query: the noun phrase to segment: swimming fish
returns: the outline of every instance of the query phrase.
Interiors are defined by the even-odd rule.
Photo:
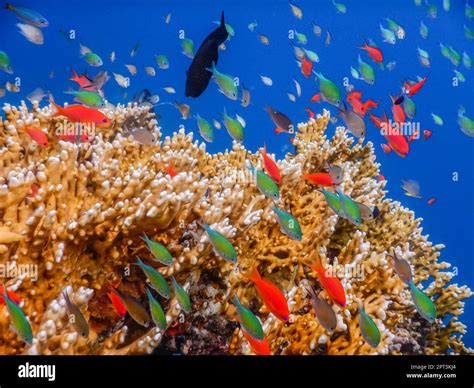
[[[390,97],[392,101],[392,114],[394,119],[396,123],[401,124],[405,122],[406,120],[406,115],[404,110],[403,107],[404,96],[402,95],[398,97],[393,97],[395,96],[390,95]]]
[[[338,195],[329,191],[328,191],[323,188],[319,190],[324,196],[327,204],[336,214],[342,218],[346,218],[342,204]]]
[[[282,321],[286,322],[289,318],[289,312],[288,303],[283,293],[274,283],[267,279],[261,277],[257,267],[254,266],[250,274],[243,275],[254,283],[260,297],[269,311]]]
[[[300,97],[302,92],[301,87],[301,86],[297,80],[293,79],[295,86],[296,92],[298,97]]]
[[[318,280],[329,296],[335,303],[342,307],[344,307],[346,303],[346,298],[344,289],[340,280],[336,276],[332,276],[326,273],[326,269],[322,265],[321,260],[319,256],[317,256],[316,259],[310,266],[318,275]]]
[[[88,64],[93,67],[99,67],[103,65],[103,62],[99,55],[96,54],[92,52],[87,52],[83,57]]]
[[[418,47],[418,49],[417,47],[419,61],[422,66],[429,68],[430,66],[430,60],[429,53],[426,51]]]
[[[470,5],[468,0],[466,0],[465,5],[465,14],[466,18],[470,19],[474,19],[474,7]]]
[[[253,352],[257,355],[266,356],[271,355],[271,351],[267,340],[265,337],[263,340],[258,340],[254,338],[244,330],[242,330],[242,333],[248,342]]]
[[[404,39],[406,35],[404,28],[395,21],[394,20],[389,18],[385,18],[385,19],[387,22],[388,28],[395,33],[398,39]]]
[[[294,34],[298,43],[302,45],[306,45],[307,43],[307,38],[305,34],[303,33],[297,32],[299,31],[294,30]]]
[[[296,4],[291,1],[289,1],[289,5],[293,14],[296,18],[301,20],[303,17],[303,13],[301,8],[296,5]]]
[[[427,2],[426,1],[427,7],[427,12],[429,17],[433,19],[436,19],[438,14],[438,7],[434,4],[430,4]]]
[[[404,195],[417,198],[421,198],[420,190],[420,186],[418,182],[414,180],[403,180],[401,188],[405,191]]]
[[[406,94],[410,97],[419,92],[426,82],[429,76],[425,76],[424,78],[417,82],[414,82],[410,83],[407,81],[404,82],[404,89]]]
[[[17,305],[18,305],[21,303],[21,299],[15,292],[7,290],[8,291],[6,291],[10,300]],[[6,305],[6,302],[4,298],[3,299],[4,290],[4,286],[2,285],[0,285],[0,305]]]
[[[180,103],[176,101],[173,104],[175,107],[180,113],[183,120],[187,120],[190,116],[190,107],[188,104],[184,103]]]
[[[290,213],[285,211],[281,209],[276,206],[269,206],[275,213],[282,232],[292,239],[294,240],[301,241],[302,237],[302,233],[301,228],[299,223]]]
[[[424,130],[423,133],[423,139],[425,140],[429,139],[432,135],[432,131],[428,130]]]
[[[442,118],[438,115],[433,113],[431,113],[431,115],[435,124],[441,126],[445,123],[444,122]]]
[[[246,107],[248,107],[249,106],[251,97],[250,92],[244,85],[245,84],[242,84],[241,97],[241,106]]]
[[[104,100],[101,95],[95,92],[87,90],[81,90],[77,91],[71,90],[64,93],[74,95],[74,101],[81,103],[89,107],[98,108],[104,108],[105,104]]]
[[[165,55],[161,54],[160,55],[156,55],[155,58],[157,64],[160,69],[164,70],[168,69],[170,65],[169,64],[168,58]]]
[[[213,124],[216,129],[221,129],[221,124],[218,120],[214,119],[213,120]]]
[[[268,36],[265,35],[260,33],[257,33],[257,36],[259,40],[263,45],[268,46],[270,43]]]
[[[302,62],[297,62],[302,74],[307,78],[308,78],[311,76],[313,67],[313,62],[309,60],[306,56],[306,54],[303,54],[301,61]]]
[[[343,120],[345,124],[347,129],[357,138],[361,138],[365,137],[366,131],[366,127],[363,118],[356,113],[351,110],[348,110],[344,101],[344,109],[339,108],[339,115]]]
[[[113,64],[114,63],[116,59],[116,55],[115,51],[112,51],[110,55],[110,60]]]
[[[262,81],[264,84],[264,85],[268,86],[272,86],[273,85],[273,81],[270,77],[266,76],[260,75],[260,77]]]
[[[212,68],[212,65],[218,63],[218,56],[219,46],[227,40],[229,36],[229,33],[226,27],[224,16],[224,11],[221,15],[220,25],[206,37],[195,55],[191,64],[186,73],[186,77],[185,96],[190,97],[197,98],[204,92],[208,85],[212,75],[212,73],[207,69]]]
[[[465,115],[466,110],[463,106],[459,106],[458,111],[458,123],[462,132],[468,136],[470,137],[474,137],[474,120],[466,116]]]
[[[137,264],[142,270],[146,276],[149,282],[151,287],[157,291],[163,298],[169,299],[170,295],[170,290],[168,284],[166,280],[161,273],[154,268],[144,263],[141,259],[137,257]]]
[[[237,312],[238,319],[241,325],[242,330],[246,331],[249,335],[258,340],[264,340],[264,334],[262,326],[258,319],[249,309],[242,305],[237,295],[234,293],[233,302],[236,308]]]
[[[184,289],[176,280],[174,276],[171,276],[171,278],[174,290],[174,294],[180,306],[185,313],[190,313],[192,310],[192,304],[189,296]]]
[[[68,294],[67,290],[63,292],[63,296],[66,304],[66,308],[69,322],[73,325],[76,330],[82,337],[87,338],[89,337],[89,325],[81,311],[78,306],[71,302]]]
[[[113,73],[115,81],[117,82],[117,84],[123,88],[128,88],[130,85],[130,79],[118,73]]]
[[[353,225],[359,226],[362,222],[362,218],[361,214],[360,209],[357,203],[348,196],[343,193],[339,188],[336,191],[339,197],[341,203],[342,209],[345,215],[345,218],[349,220]]]
[[[6,9],[11,11],[15,14],[17,18],[29,25],[40,28],[44,28],[49,26],[49,23],[46,18],[36,11],[25,7],[18,6],[14,6],[6,2],[5,7]]]
[[[461,56],[452,46],[448,46],[448,58],[455,67],[459,66],[461,62]]]
[[[290,101],[292,102],[296,102],[296,97],[295,95],[291,93],[287,93],[287,95]]]
[[[334,82],[327,78],[321,73],[315,73],[319,81],[320,95],[321,99],[337,107],[341,107],[341,92]]]
[[[213,142],[214,140],[214,135],[213,130],[209,122],[203,118],[198,114],[194,117],[196,117],[198,127],[200,135],[208,142]]]
[[[437,312],[436,313],[436,308],[434,304],[430,298],[414,285],[413,281],[410,281],[409,285],[413,302],[419,314],[426,320],[431,323],[435,320]]]
[[[118,296],[122,302],[131,318],[140,325],[144,327],[148,327],[151,319],[148,313],[144,307],[134,298],[127,294],[122,293],[118,289],[114,289],[111,291]]]
[[[344,14],[348,11],[347,10],[346,6],[342,3],[335,2],[335,0],[332,0],[332,3],[336,9],[337,13],[341,13]]]
[[[0,69],[8,74],[13,74],[13,68],[12,68],[10,59],[8,55],[8,54],[3,51],[0,51]]]
[[[420,21],[419,30],[420,35],[423,39],[427,39],[429,35],[429,30],[428,28],[423,21],[423,20]]]
[[[322,30],[320,26],[313,21],[312,20],[313,33],[318,37],[320,37],[322,33]]]
[[[214,253],[222,258],[226,261],[234,263],[237,262],[238,255],[234,247],[230,241],[223,235],[212,228],[206,223],[202,222],[203,223],[198,223],[205,231],[210,242],[213,248]]]
[[[144,69],[147,75],[151,76],[152,77],[156,76],[156,72],[154,68],[150,66],[146,66],[145,68],[144,66]]]
[[[103,95],[102,90],[103,86],[107,83],[110,78],[107,71],[100,71],[102,72],[98,72],[90,81],[89,77],[85,76],[83,81],[85,81],[81,88],[82,89],[101,93],[101,98]],[[88,80],[89,82],[86,81]]]
[[[143,235],[141,238],[147,245],[150,252],[153,254],[154,258],[153,260],[161,263],[168,266],[173,264],[173,258],[169,251],[167,250],[165,246],[160,243],[150,239],[147,235]]]
[[[44,42],[44,37],[42,32],[39,28],[32,26],[28,24],[19,23],[15,25],[19,28],[20,35],[21,34],[22,35],[30,42],[37,45],[42,45]]]
[[[119,315],[120,318],[123,318],[126,314],[126,310],[125,306],[122,301],[117,294],[112,291],[111,291],[107,293],[107,294],[111,302],[115,312]]]
[[[239,122],[244,129],[246,126],[246,122],[244,118],[238,114],[236,112],[235,116],[236,118]]]
[[[56,104],[52,101],[50,101],[53,108],[52,117],[61,116],[65,116],[72,122],[93,123],[97,126],[102,127],[109,125],[109,119],[101,112],[99,110],[83,106],[84,105],[75,104],[69,105],[65,107],[62,107]]]
[[[186,56],[191,59],[193,59],[194,55],[194,44],[192,40],[188,38],[185,38],[181,40],[182,53]]]
[[[277,111],[276,111],[270,106],[266,106],[265,109],[269,114],[272,121],[276,127],[275,132],[278,133],[284,132],[289,133],[293,133],[294,131],[294,125],[290,119],[284,113]]]
[[[46,92],[41,88],[35,88],[29,95],[28,93],[27,99],[33,104],[34,101],[40,102],[46,97],[50,94]]]
[[[367,63],[363,61],[359,54],[358,59],[359,72],[360,74],[362,79],[369,84],[372,85],[375,83],[375,72],[373,68]]]
[[[469,70],[472,66],[472,60],[470,56],[464,51],[463,54],[462,59],[464,67]]]
[[[314,312],[319,322],[325,329],[331,333],[334,332],[337,327],[337,318],[335,313],[331,306],[323,299],[317,296],[315,291],[313,287],[308,287],[306,288],[309,293],[311,297],[311,301]]]
[[[431,205],[435,203],[436,202],[436,198],[434,197],[432,198],[430,198],[427,202],[428,205]]]
[[[244,129],[241,124],[238,120],[233,118],[228,115],[225,106],[224,109],[223,115],[224,121],[224,125],[226,128],[228,133],[234,141],[241,142],[244,140]]]
[[[459,82],[464,83],[466,80],[464,74],[459,71],[455,69],[452,71],[454,71],[455,77]]]
[[[130,53],[131,58],[132,57],[135,57],[137,53],[140,46],[140,42],[137,42],[133,47]]]
[[[396,61],[392,61],[388,63],[386,67],[389,71],[393,71],[396,67]]]
[[[331,44],[331,34],[328,30],[327,32],[325,41],[325,45],[328,46]]]
[[[163,87],[162,89],[169,94],[176,94],[176,91],[174,87],[168,86],[167,87]]]
[[[384,28],[382,25],[382,24],[379,25],[383,41],[383,42],[394,45],[395,43],[396,45],[396,36],[394,32],[389,29]]]
[[[254,169],[256,168],[248,161],[247,167],[251,172],[254,176],[254,180],[255,184],[260,192],[267,198],[271,199],[275,201],[279,199],[279,189],[277,185],[270,176],[262,171]]]
[[[212,72],[213,77],[215,81],[219,87],[219,91],[227,97],[232,100],[237,100],[238,96],[238,88],[234,78],[226,74],[219,72],[215,66],[214,61],[211,68],[207,70]]]
[[[409,284],[412,280],[412,272],[411,267],[409,263],[406,259],[402,258],[399,258],[395,251],[392,252],[394,253],[390,255],[386,255],[392,260],[395,271],[399,277],[404,283]]]
[[[26,126],[25,128],[25,132],[27,133],[29,137],[42,147],[46,147],[49,143],[48,138],[46,134],[42,129],[38,127]]]
[[[412,99],[411,99],[407,96],[405,96],[403,100],[403,109],[405,113],[408,118],[412,119],[415,117],[416,111],[416,106]]]
[[[137,69],[135,65],[131,64],[125,64],[125,66],[131,75],[133,76],[137,74]]]
[[[266,173],[279,185],[281,184],[282,177],[277,164],[276,163],[267,153],[266,149],[266,145],[264,143],[264,147],[261,151],[262,158]]]
[[[366,42],[365,42],[363,46],[359,47],[361,49],[366,51],[367,52],[374,62],[381,64],[383,63],[383,54],[381,50],[378,47],[370,45]]]
[[[443,0],[443,7],[444,11],[448,12],[450,10],[450,6],[451,6],[450,0]]]
[[[304,49],[302,49],[307,59],[308,59],[312,62],[319,63],[319,57],[317,53],[311,50],[309,50],[302,48]]]
[[[254,32],[258,26],[258,23],[255,21],[248,24],[248,29],[252,32]]]
[[[13,327],[18,335],[28,344],[32,344],[33,340],[33,336],[31,326],[26,316],[20,307],[16,304],[9,298],[7,290],[4,284],[3,287],[3,300],[5,301],[8,311],[10,319],[12,323]]]
[[[474,31],[469,28],[468,26],[464,25],[463,29],[464,33],[464,35],[467,39],[472,40],[474,39]]]
[[[379,345],[381,337],[380,331],[377,326],[373,320],[365,311],[363,307],[359,306],[358,308],[359,314],[359,327],[363,338],[371,347],[375,348]]]
[[[149,305],[151,317],[156,326],[162,330],[166,330],[167,328],[167,323],[166,316],[160,304],[159,303],[153,296],[148,288],[146,288],[146,291],[147,297],[149,301]]]

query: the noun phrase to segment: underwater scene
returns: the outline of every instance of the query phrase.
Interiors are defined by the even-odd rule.
[[[310,0],[252,1],[168,0],[22,1],[0,4],[0,355],[470,355],[474,346],[474,263],[474,69],[474,0]]]

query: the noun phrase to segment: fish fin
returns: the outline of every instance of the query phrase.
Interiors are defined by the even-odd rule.
[[[276,127],[274,131],[276,134],[279,134],[283,132],[281,128],[277,127]]]
[[[221,14],[221,19],[220,24],[221,28],[223,26],[225,29],[225,22],[224,11],[222,11]]]

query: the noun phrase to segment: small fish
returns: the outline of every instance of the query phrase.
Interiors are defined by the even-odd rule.
[[[470,137],[474,137],[474,120],[470,118],[465,115],[466,110],[463,106],[459,106],[458,111],[458,123],[462,132],[465,134]]]
[[[223,116],[224,120],[224,125],[226,128],[228,133],[234,141],[241,142],[244,140],[244,129],[240,122],[238,120],[231,117],[227,114],[226,108],[224,108]]]
[[[470,28],[465,25],[464,25],[463,29],[465,37],[470,40],[473,40],[474,38],[474,31],[470,29]]]
[[[20,88],[16,83],[12,83],[8,81],[5,84],[5,88],[8,92],[13,93],[18,93],[20,92]]]
[[[225,23],[225,28],[229,36],[227,39],[228,40],[230,40],[230,36],[231,37],[235,36],[235,31],[233,27],[228,23]],[[212,22],[215,23],[213,24],[220,25],[221,23],[221,21],[216,20]]]
[[[153,260],[157,261],[165,265],[169,266],[173,264],[173,258],[169,251],[167,250],[165,246],[160,243],[150,239],[144,234],[141,238],[147,245],[150,252],[153,254],[154,258]]]
[[[415,116],[416,112],[416,108],[415,104],[412,99],[411,99],[407,96],[405,96],[403,102],[403,109],[406,114],[407,117],[411,119],[413,119]]]
[[[442,118],[438,115],[433,113],[431,113],[431,115],[435,124],[441,126],[443,126],[444,122]]]
[[[25,132],[27,133],[29,137],[42,147],[47,147],[49,142],[46,134],[42,129],[38,127],[34,127],[26,126],[25,128]]]
[[[317,35],[315,36],[320,37],[322,33],[322,30],[320,26],[313,22],[312,23],[313,31],[314,35]]]
[[[396,254],[394,250],[392,255],[386,255],[392,260],[395,271],[399,277],[404,283],[409,284],[412,280],[412,272],[411,267],[408,261],[402,258],[399,258],[397,254]]]
[[[425,140],[429,139],[432,135],[432,131],[428,130],[424,130],[423,133],[423,139]]]
[[[214,134],[211,126],[209,122],[203,118],[198,114],[194,117],[196,117],[198,127],[200,135],[208,142],[213,142],[214,140]]]
[[[126,310],[125,306],[122,301],[118,296],[117,294],[112,291],[111,291],[107,294],[111,302],[115,312],[119,315],[120,318],[124,318],[126,314]]]
[[[333,177],[328,173],[319,172],[317,173],[311,173],[303,174],[303,179],[307,180],[316,185],[322,186],[325,187],[330,187],[335,185],[336,184],[334,181]]]
[[[164,19],[166,24],[169,24],[171,20],[172,15],[171,12],[167,14]]]
[[[432,198],[430,198],[427,202],[428,205],[431,205],[435,203],[437,199],[434,197]]]
[[[260,77],[262,81],[264,84],[264,85],[268,86],[272,86],[273,84],[273,80],[267,76],[260,75]]]
[[[131,58],[132,57],[135,57],[137,53],[140,46],[140,42],[137,42],[133,47],[130,53]]]
[[[52,117],[60,116],[64,116],[68,118],[71,122],[94,123],[99,127],[107,127],[110,123],[109,119],[103,113],[96,109],[90,108],[79,104],[75,104],[62,107],[56,104],[50,100],[52,107]]]
[[[282,232],[292,239],[294,240],[301,241],[302,237],[302,233],[301,228],[299,223],[290,213],[283,210],[275,206],[269,206],[275,213]]]
[[[319,81],[320,93],[323,100],[337,107],[341,107],[341,92],[334,82],[327,78],[321,73],[315,73]]]
[[[346,303],[346,298],[344,289],[340,280],[335,276],[331,276],[327,274],[325,269],[322,265],[321,260],[318,256],[314,262],[309,266],[317,273],[319,282],[333,301],[340,306],[344,307]]]
[[[114,63],[116,59],[116,55],[115,51],[112,51],[110,55],[110,60],[113,64]]]
[[[450,59],[450,52],[449,48],[442,43],[439,43],[441,53],[445,58]]]
[[[185,38],[181,40],[182,53],[189,58],[192,59],[194,58],[194,43],[191,39],[187,38]]]
[[[167,86],[169,87],[163,87],[162,89],[169,94],[176,94],[176,89],[175,91],[174,87]]]
[[[436,19],[438,14],[438,7],[434,4],[428,4],[427,2],[427,12],[429,17],[433,19]]]
[[[46,92],[41,88],[35,88],[27,97],[27,99],[33,104],[34,101],[41,102],[43,98],[47,97],[50,94]]]
[[[210,227],[207,223],[203,222],[202,225],[200,222],[199,224],[205,231],[210,242],[213,248],[214,253],[226,261],[233,263],[237,262],[237,253],[234,247],[230,241],[223,235]]]
[[[137,128],[130,131],[130,132],[134,139],[139,143],[145,145],[151,145],[155,143],[155,139],[153,135],[148,129],[144,128]]]
[[[233,77],[229,75],[219,72],[215,66],[215,64],[213,61],[211,69],[206,69],[211,72],[215,81],[219,87],[219,91],[223,94],[230,99],[234,101],[238,99],[238,88],[236,83]]]
[[[248,24],[248,29],[252,32],[254,32],[258,26],[258,23],[255,21]]]
[[[249,106],[251,97],[250,92],[244,85],[245,84],[242,84],[241,97],[241,106],[246,107],[248,107]]]
[[[388,18],[385,18],[386,22],[387,20],[388,28],[395,33],[398,39],[404,39],[406,35],[406,33],[403,27],[398,24],[397,22],[392,19]]]
[[[426,82],[428,78],[426,75],[424,78],[417,82],[410,83],[406,81],[405,81],[404,85],[405,93],[410,97],[419,92]]]
[[[289,312],[288,303],[283,292],[272,282],[268,279],[262,278],[256,266],[254,266],[250,274],[243,275],[254,283],[260,297],[269,311],[273,314],[280,320],[284,322],[288,321],[289,317]]]
[[[260,322],[256,316],[247,308],[242,305],[236,293],[233,298],[233,302],[236,308],[237,312],[238,319],[241,325],[242,329],[248,333],[252,337],[260,341],[264,339],[264,334],[262,326]]]
[[[66,308],[69,322],[73,325],[76,330],[82,337],[87,338],[89,337],[89,326],[79,307],[70,301],[67,290],[63,292],[63,296],[66,304]]]
[[[13,70],[9,56],[4,51],[0,51],[0,69],[8,74],[13,74]]]
[[[311,108],[307,107],[305,107],[305,110],[308,112],[309,116],[310,119],[314,119],[315,115],[315,113]]]
[[[34,27],[43,28],[48,27],[49,23],[46,18],[36,11],[25,7],[18,6],[14,6],[8,3],[6,3],[4,7],[8,10],[12,11],[16,16],[19,19],[23,21],[27,24]]]
[[[346,220],[347,218],[353,225],[359,226],[362,222],[362,218],[360,208],[357,203],[348,196],[343,193],[339,188],[336,191],[339,197]]]
[[[190,116],[190,107],[188,104],[184,103],[179,103],[175,101],[174,104],[174,105],[178,110],[182,116],[181,118],[184,120],[187,120]]]
[[[359,315],[359,327],[363,338],[371,347],[375,348],[379,345],[381,337],[380,331],[377,326],[373,320],[365,311],[361,306],[358,307]]]
[[[279,185],[281,184],[282,177],[277,164],[276,163],[270,156],[269,157],[266,150],[266,146],[264,143],[264,147],[261,151],[262,158],[266,173]]]
[[[7,292],[8,297],[11,301],[17,305],[18,305],[21,303],[21,299],[15,292],[7,290],[6,292]],[[3,296],[4,292],[4,286],[2,285],[0,285],[0,305],[6,305],[6,302]]]
[[[328,191],[323,188],[319,190],[324,196],[327,204],[339,217],[344,218],[346,217],[342,205],[341,201],[338,195],[334,193]]]
[[[307,58],[305,54],[304,54],[302,58],[301,62],[297,62],[300,67],[301,71],[302,74],[307,78],[309,78],[311,76],[313,67],[313,62],[308,59]]]
[[[450,11],[450,7],[451,5],[450,0],[443,0],[443,7],[444,11],[448,12]]]
[[[19,23],[15,25],[19,28],[20,35],[21,34],[22,35],[30,42],[37,45],[42,45],[44,42],[44,37],[42,32],[39,28],[26,24]]]
[[[426,51],[418,47],[417,49],[418,53],[419,61],[422,66],[429,68],[430,66],[430,62],[429,53]]]
[[[427,39],[429,35],[429,30],[428,28],[423,21],[420,21],[419,30],[420,35],[423,39]]]
[[[137,74],[137,69],[135,65],[131,64],[125,64],[125,66],[131,75],[134,76]]]
[[[253,352],[257,355],[266,356],[271,355],[271,351],[267,340],[265,337],[263,340],[258,340],[254,338],[244,330],[242,330],[243,336],[245,337],[249,344]]]
[[[344,173],[343,169],[339,166],[338,166],[331,164],[326,163],[327,170],[335,185],[338,185],[342,183],[344,177]]]
[[[170,290],[166,280],[161,273],[154,268],[150,266],[145,264],[141,259],[137,257],[137,264],[142,270],[146,276],[149,282],[151,287],[157,291],[163,298],[169,299],[170,295]]]
[[[289,5],[293,14],[296,18],[301,20],[303,17],[303,13],[301,8],[296,5],[296,4],[291,1],[289,1]]]
[[[392,61],[388,63],[387,66],[386,66],[389,71],[393,71],[396,67],[396,61]]]
[[[420,190],[420,186],[418,182],[414,180],[403,180],[401,188],[405,191],[404,195],[417,198],[421,198]]]
[[[381,147],[385,154],[390,154],[392,149],[391,148],[389,145],[385,144],[381,144]]]
[[[464,67],[469,70],[472,66],[472,60],[470,56],[465,52],[463,52],[462,60],[463,62]]]
[[[301,33],[300,33],[295,30],[295,36],[298,43],[302,45],[306,45],[307,43],[307,38],[305,34]]]
[[[449,46],[448,47],[448,52],[449,58],[453,65],[457,67],[458,66],[460,65],[461,61],[461,56],[453,47]]]
[[[340,112],[340,116],[344,122],[348,130],[357,138],[364,138],[366,133],[366,127],[363,118],[356,113],[351,110],[348,110],[344,101],[344,109],[338,108]]]
[[[272,121],[276,127],[276,133],[284,132],[289,133],[293,133],[294,131],[294,125],[290,119],[284,113],[277,111],[276,111],[270,106],[266,106],[265,109],[269,114],[271,118]]]
[[[419,289],[415,285],[411,280],[409,285],[413,302],[419,314],[426,320],[431,323],[435,320],[437,312],[436,313],[436,308],[434,304],[431,299],[427,296]]]
[[[319,57],[317,53],[311,50],[309,50],[302,48],[304,49],[302,49],[307,59],[308,59],[312,62],[319,63]]]
[[[168,164],[164,165],[164,169],[167,174],[172,178],[179,174],[178,173],[175,169],[174,162],[174,160],[170,160],[172,161]]]
[[[466,0],[465,5],[465,14],[466,18],[470,19],[474,19],[474,7],[470,5],[468,0]]]
[[[149,301],[149,305],[151,316],[151,317],[153,321],[157,327],[164,331],[165,330],[167,329],[167,323],[166,316],[160,304],[159,303],[153,296],[148,288],[146,288],[146,291],[147,297]]]
[[[383,63],[383,54],[381,50],[377,47],[370,45],[366,42],[365,43],[365,44],[358,48],[366,51],[372,59],[375,62],[380,64]]]
[[[362,78],[361,77],[358,71],[358,70],[351,66],[350,70],[351,74],[351,75],[353,78],[358,80]]]
[[[394,32],[389,29],[384,28],[380,23],[379,28],[380,26],[381,35],[383,39],[383,42],[394,45],[395,43],[396,45],[396,36]]]
[[[326,46],[329,46],[331,43],[331,33],[328,31],[327,31],[325,43]]]
[[[375,83],[375,72],[373,68],[367,63],[363,61],[359,54],[358,58],[359,72],[362,79],[369,84],[372,85]]]
[[[257,36],[259,40],[263,45],[268,46],[270,43],[269,39],[266,35],[258,33],[257,32]]]
[[[159,68],[164,70],[169,68],[170,65],[169,64],[168,58],[164,55],[156,55],[155,58],[157,64]]]
[[[335,313],[331,306],[323,299],[317,296],[315,291],[313,287],[308,287],[307,290],[311,297],[311,301],[314,312],[319,322],[327,331],[331,333],[335,331],[337,327],[337,318]]]
[[[150,66],[148,66],[144,68],[145,71],[147,75],[151,76],[152,77],[156,76],[156,72],[154,68]]]
[[[466,80],[464,74],[459,71],[455,69],[453,70],[456,78],[459,82],[464,83]]]
[[[190,299],[189,296],[184,289],[176,280],[174,276],[171,276],[171,278],[174,290],[174,294],[180,306],[185,313],[190,313],[192,310],[192,304]]]
[[[254,180],[255,184],[260,192],[267,198],[276,201],[279,199],[279,189],[277,185],[270,176],[262,171],[254,169],[256,168],[248,161],[247,167],[251,172],[254,176]]]
[[[291,93],[287,93],[287,95],[290,101],[292,102],[296,102],[296,97],[295,95]]]
[[[90,66],[95,67],[99,67],[103,65],[103,62],[101,58],[97,54],[90,52],[88,53],[87,53],[83,56],[85,60]]]
[[[89,107],[100,108],[104,108],[105,104],[104,100],[100,94],[92,91],[85,90],[73,91],[75,90],[65,91],[66,94],[70,94],[74,96],[74,101],[81,103]]]
[[[144,307],[134,298],[127,294],[122,293],[117,289],[113,289],[112,292],[117,295],[125,307],[127,312],[135,322],[144,327],[148,327],[151,319],[148,313]]]
[[[213,120],[213,124],[216,129],[221,129],[221,124],[218,120],[214,119]]]
[[[32,344],[33,340],[33,336],[31,326],[27,318],[21,308],[9,298],[7,290],[4,284],[3,286],[3,299],[6,304],[8,310],[9,316],[16,333],[28,344]]]
[[[346,6],[342,3],[335,2],[335,0],[332,0],[332,4],[335,6],[337,13],[345,14],[347,11],[347,10]]]
[[[298,97],[300,97],[302,92],[301,87],[301,86],[298,82],[297,80],[293,79],[295,86],[296,92]]]

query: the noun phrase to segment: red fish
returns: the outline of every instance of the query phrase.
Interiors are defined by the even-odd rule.
[[[385,181],[386,179],[383,174],[380,174],[376,177],[377,181],[382,182],[380,181]]]
[[[327,187],[332,186],[335,184],[333,179],[329,173],[324,173],[320,172],[318,173],[308,174],[304,174],[303,177],[305,179],[316,185]]]
[[[12,291],[7,290],[7,294],[8,298],[16,304],[19,305],[21,301],[20,297],[14,292]],[[0,305],[4,305],[6,304],[3,296],[4,294],[4,288],[1,284],[0,286]]]
[[[406,94],[411,97],[412,96],[420,91],[420,90],[423,86],[427,80],[428,76],[425,76],[423,79],[416,83],[411,84],[407,81],[404,82],[404,86]]]
[[[423,139],[425,140],[429,139],[432,135],[432,131],[428,130],[424,130],[423,133]]]
[[[31,188],[31,192],[25,197],[30,198],[34,198],[38,191],[40,186],[38,184],[34,183],[32,183]]]
[[[276,163],[272,158],[267,155],[266,149],[266,145],[264,143],[264,147],[261,153],[263,160],[265,169],[267,173],[274,181],[276,183],[279,185],[281,182],[282,177],[277,164]]]
[[[391,134],[386,136],[390,146],[394,152],[398,155],[403,158],[407,156],[409,152],[409,144],[405,137],[401,134],[399,132],[398,134],[396,129],[392,128],[391,132],[393,133]]]
[[[24,128],[26,132],[32,140],[33,140],[42,147],[47,147],[49,142],[47,137],[45,133],[40,129],[42,128],[34,127],[28,127],[28,126]]]
[[[370,99],[368,100],[364,103],[361,98],[362,96],[362,92],[358,91],[355,91],[351,92],[347,95],[346,100],[350,103],[353,108],[354,112],[358,114],[362,117],[364,117],[368,110],[372,109],[370,108],[378,107],[378,103]]]
[[[77,83],[81,89],[82,89],[88,85],[90,85],[92,81],[84,74],[79,76],[73,68],[72,69],[72,76],[68,79]]]
[[[370,99],[364,103],[365,110],[368,111],[369,109],[378,107],[378,103]]]
[[[373,46],[371,46],[366,43],[365,42],[364,46],[357,48],[365,50],[370,56],[374,62],[379,63],[383,63],[383,55],[382,51],[378,48]]]
[[[426,202],[428,203],[426,204],[431,205],[436,202],[436,198],[434,197],[430,199]]]
[[[111,302],[116,313],[122,318],[126,315],[126,309],[122,301],[116,293],[112,291],[108,292],[107,294]]]
[[[244,330],[241,330],[244,336],[248,342],[253,352],[257,355],[263,355],[261,356],[271,355],[270,347],[266,338],[261,339],[263,340],[258,340],[254,338]]]
[[[174,164],[174,160],[171,160],[170,164],[164,165],[164,169],[167,174],[170,175],[171,178],[174,178],[178,173],[175,169]]]
[[[315,113],[314,112],[311,108],[307,107],[304,109],[308,112],[310,119],[313,119],[315,117]]]
[[[331,299],[337,304],[342,307],[344,307],[346,303],[346,298],[344,289],[341,282],[338,278],[334,276],[330,276],[326,275],[326,270],[322,265],[321,260],[319,257],[309,266],[317,272],[319,281]]]
[[[258,271],[257,267],[254,267],[251,273],[245,276],[254,283],[261,298],[268,309],[271,312],[279,319],[283,321],[288,321],[289,317],[289,313],[288,304],[286,299],[282,291],[274,284],[270,281],[261,277]]]
[[[406,115],[402,105],[399,101],[400,99],[394,97],[390,95],[393,104],[392,107],[392,111],[393,117],[396,122],[401,124],[405,122],[406,120]]]
[[[415,130],[411,136],[409,137],[408,141],[411,141],[409,142],[419,139],[419,130]]]
[[[381,147],[386,154],[390,154],[392,149],[391,148],[389,145],[385,144],[381,144]]]
[[[301,64],[301,71],[303,75],[307,78],[310,77],[313,68],[313,64],[310,60],[309,61],[305,55],[302,59]]]
[[[91,108],[89,108],[79,104],[75,104],[69,105],[64,108],[56,104],[52,101],[50,101],[55,110],[52,117],[60,116],[64,116],[68,118],[71,122],[80,123],[95,123],[99,127],[104,127],[108,125],[110,120],[103,113],[98,110]]]
[[[310,101],[313,102],[319,102],[321,101],[321,97],[319,93],[317,93],[313,95]]]

